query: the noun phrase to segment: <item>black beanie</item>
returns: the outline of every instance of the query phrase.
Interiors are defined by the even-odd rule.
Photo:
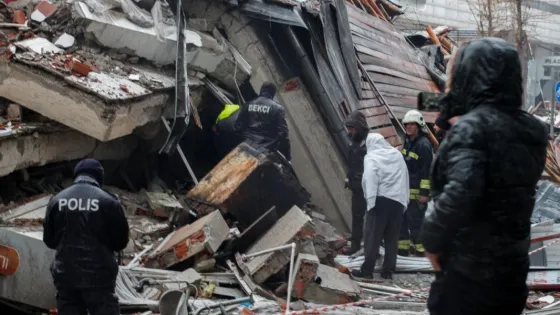
[[[87,175],[92,176],[101,186],[104,179],[104,168],[98,160],[92,159],[84,159],[77,164],[74,169],[74,176],[76,177],[80,175]]]
[[[259,95],[260,96],[269,97],[267,98],[273,99],[276,93],[276,87],[273,83],[269,82],[265,82],[261,87],[261,89]]]

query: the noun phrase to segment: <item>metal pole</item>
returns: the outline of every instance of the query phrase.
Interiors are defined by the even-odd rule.
[[[194,183],[197,184],[199,183],[189,163],[180,146],[178,144],[177,149],[184,163],[187,168],[190,175]],[[171,134],[171,129],[166,119],[162,115],[161,119],[165,127],[170,134]]]

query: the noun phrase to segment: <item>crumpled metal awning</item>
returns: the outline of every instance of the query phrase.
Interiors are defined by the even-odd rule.
[[[300,7],[298,6],[290,7],[292,6],[283,6],[273,3],[267,3],[261,0],[250,0],[243,3],[240,7],[240,11],[251,17],[275,23],[295,26],[307,29],[307,27],[303,20]]]

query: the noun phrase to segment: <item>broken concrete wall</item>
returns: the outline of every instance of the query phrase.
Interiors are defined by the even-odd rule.
[[[306,215],[302,210],[294,206],[264,235],[258,241],[252,245],[246,253],[247,255],[295,242],[299,249],[305,240],[307,236],[315,234],[311,222],[311,218]],[[286,265],[290,262],[291,250],[285,249],[250,258],[247,262],[241,264],[242,270],[254,280],[256,284],[261,284],[271,276],[277,273]]]
[[[69,127],[102,141],[108,141],[131,134],[135,128],[142,126],[150,122],[159,120],[168,96],[162,92],[156,92],[136,98],[108,104],[101,98],[84,92],[76,88],[69,88],[69,82],[36,68],[16,62],[12,62],[7,64],[3,63],[0,67],[0,96],[10,100]]]
[[[136,147],[139,141],[133,136],[125,137],[105,143],[102,143],[84,134],[74,131],[61,131],[47,134],[41,133],[36,133],[29,135],[9,138],[0,140],[0,176],[5,176],[17,170],[33,166],[40,166],[59,161],[79,159],[87,156],[103,160],[119,160],[126,159]]]
[[[305,86],[301,85],[296,89],[291,91],[285,91],[282,87],[287,78],[282,77],[280,70],[273,59],[274,53],[264,44],[266,39],[260,39],[257,34],[249,19],[243,16],[239,12],[229,10],[223,2],[215,1],[184,0],[184,4],[188,9],[189,17],[206,19],[209,24],[214,24],[226,31],[228,39],[253,68],[250,82],[254,90],[258,91],[264,81],[270,81],[276,83],[278,87],[277,101],[285,106],[292,150],[292,164],[303,185],[312,195],[312,202],[323,208],[329,220],[340,231],[349,231],[351,216],[350,212],[349,193],[344,190],[345,166],[323,121]]]

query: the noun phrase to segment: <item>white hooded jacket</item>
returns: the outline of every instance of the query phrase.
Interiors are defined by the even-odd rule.
[[[381,134],[375,133],[371,133],[367,135],[366,144],[367,153],[364,159],[364,171],[362,179],[362,186],[367,204],[367,211],[371,210],[375,205],[377,196],[381,196],[398,202],[407,207],[409,200],[409,179],[408,170],[402,154],[388,143]]]

